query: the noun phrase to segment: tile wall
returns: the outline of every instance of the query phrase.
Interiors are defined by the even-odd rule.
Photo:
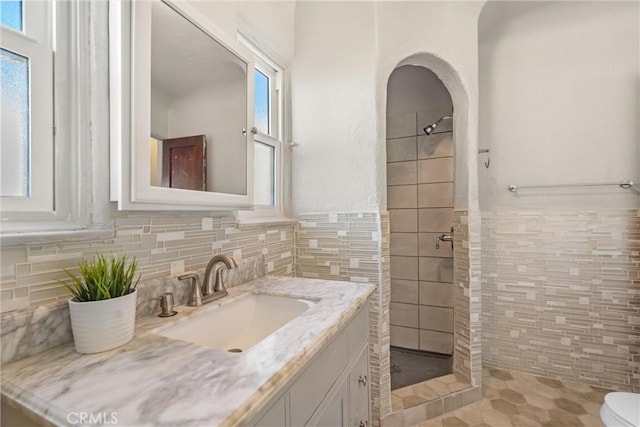
[[[481,289],[481,214],[476,211],[454,210],[454,279],[455,283],[454,298],[454,342],[453,371],[458,378],[473,386],[482,385],[482,333],[481,312],[482,308]]]
[[[391,333],[391,345],[440,353],[451,354],[454,346],[454,314],[453,253],[450,243],[441,244],[438,250],[435,246],[436,237],[444,233],[449,233],[453,224],[454,143],[450,120],[442,121],[438,133],[427,136],[422,130],[425,124],[432,123],[443,115],[443,111],[404,114],[387,118],[387,189],[391,236],[390,252],[391,256],[391,302],[390,311]]]
[[[389,248],[389,220],[387,214],[367,213],[335,213],[300,215],[296,235],[295,271],[297,276],[303,277],[373,283],[379,286],[370,298],[369,313],[370,334],[370,373],[372,420],[378,426],[380,416],[390,412],[389,328],[388,323],[389,315],[390,285],[389,263],[384,261],[388,258]]]
[[[228,253],[238,260],[264,255],[266,273],[274,275],[292,275],[294,267],[293,241],[294,237],[294,226],[255,226],[238,228],[233,217],[168,217],[116,217],[113,221],[113,236],[102,240],[75,242],[65,242],[2,248],[1,257],[0,296],[2,313],[49,304],[60,303],[68,298],[65,290],[58,280],[65,279],[64,268],[76,273],[79,260],[84,257],[89,259],[99,252],[105,254],[118,254],[125,253],[137,259],[140,265],[143,281],[176,275],[184,272],[203,269],[210,258],[217,253]]]
[[[561,211],[528,212],[520,211],[482,212],[482,319],[483,341],[482,356],[485,365],[575,381],[613,389],[640,392],[640,218],[635,210],[623,211]]]

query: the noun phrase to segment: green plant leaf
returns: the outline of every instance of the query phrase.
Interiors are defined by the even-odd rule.
[[[141,278],[139,274],[134,284],[135,278],[139,265],[135,257],[128,263],[126,254],[118,257],[111,256],[108,260],[103,254],[97,254],[92,261],[88,261],[83,258],[78,265],[80,276],[76,276],[68,270],[64,270],[71,282],[62,282],[75,300],[80,302],[91,301],[97,301],[114,298],[126,295],[133,291]]]

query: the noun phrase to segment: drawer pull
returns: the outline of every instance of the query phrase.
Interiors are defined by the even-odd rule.
[[[365,386],[367,385],[367,377],[366,375],[364,376],[359,376],[359,377],[358,381],[360,385]]]
[[[368,421],[363,421],[361,420],[359,424],[359,427],[368,427]]]

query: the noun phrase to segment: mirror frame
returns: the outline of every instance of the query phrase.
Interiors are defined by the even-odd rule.
[[[163,0],[167,5],[247,64],[246,173],[246,194],[241,195],[150,186],[149,146],[151,101],[150,92],[151,3],[159,0],[109,0],[110,83],[111,201],[118,201],[118,210],[224,210],[251,209],[253,205],[253,134],[249,131],[253,126],[253,112],[254,83],[252,71],[254,67],[253,57],[247,49],[231,39],[197,10],[183,0]]]

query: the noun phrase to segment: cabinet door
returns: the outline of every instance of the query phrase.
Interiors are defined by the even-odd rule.
[[[307,425],[312,425],[320,427],[342,427],[346,425],[345,421],[346,415],[345,410],[347,405],[345,400],[346,396],[346,392],[345,387],[340,387],[321,413],[318,418],[314,417],[317,421],[312,421]]]
[[[352,370],[349,376],[349,395],[350,399],[349,425],[355,427],[366,426],[370,426],[369,393],[369,389],[368,350],[365,348]]]
[[[255,425],[262,427],[283,427],[288,425],[289,423],[286,422],[286,398],[289,396],[286,394],[278,400],[274,404],[259,420]]]

